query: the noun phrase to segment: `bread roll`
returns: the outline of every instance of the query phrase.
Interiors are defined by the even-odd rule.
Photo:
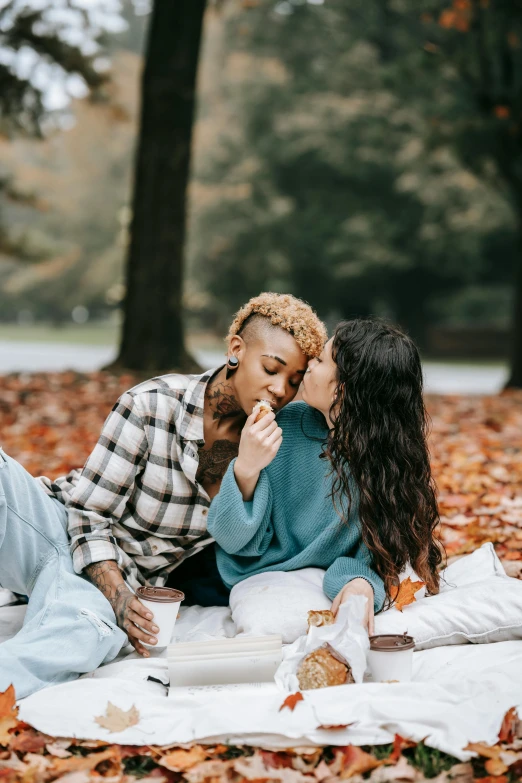
[[[312,610],[308,612],[308,630],[312,627],[317,627],[328,626],[334,624],[335,620],[335,616],[331,610]]]
[[[327,648],[322,647],[314,651],[306,656],[301,663],[297,672],[297,676],[299,684],[301,690],[315,689],[332,686],[340,685],[354,682],[350,667],[336,658]]]
[[[257,422],[267,414],[273,411],[271,404],[265,400],[261,400],[253,407],[252,413],[257,413],[255,418],[255,422]]]

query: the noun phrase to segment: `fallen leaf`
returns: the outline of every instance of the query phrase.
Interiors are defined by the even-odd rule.
[[[329,767],[324,760],[321,760],[313,772],[314,777],[320,782],[327,778],[332,776],[332,772]]]
[[[67,758],[73,755],[72,753],[66,749],[63,745],[57,742],[49,743],[44,746],[49,754],[58,758]]]
[[[463,762],[453,766],[446,772],[451,783],[473,783],[473,768],[471,762]]]
[[[490,759],[498,759],[501,751],[500,747],[494,746],[490,746],[484,743],[469,743],[463,750],[474,752],[483,757]]]
[[[392,752],[386,761],[394,763],[398,762],[404,749],[416,747],[418,743],[409,739],[402,737],[401,735],[395,734]]]
[[[517,711],[515,707],[511,707],[504,716],[498,736],[499,742],[511,743],[515,738],[519,719]]]
[[[44,775],[51,765],[53,760],[40,754],[38,754],[27,752],[24,757],[24,761],[28,766],[27,772],[38,776]],[[29,778],[29,775],[25,776]]]
[[[283,752],[268,751],[263,749],[259,749],[259,753],[266,767],[274,769],[285,768],[293,768],[292,759],[287,753]]]
[[[41,733],[32,728],[30,728],[11,736],[10,748],[14,751],[24,753],[36,753],[43,750],[49,738],[48,736]]]
[[[201,762],[188,770],[182,776],[190,783],[206,783],[211,780],[218,782],[227,780],[227,771],[231,769],[232,764],[234,760],[225,761],[212,759]]]
[[[118,747],[114,745],[106,750],[84,756],[74,756],[65,759],[53,758],[52,769],[56,778],[66,774],[81,771],[87,771],[94,770],[100,763],[112,760],[119,760],[119,754]]]
[[[461,508],[466,507],[470,504],[470,499],[468,495],[462,494],[450,494],[448,495],[441,496],[440,501],[441,506],[448,508]]]
[[[502,775],[497,777],[495,776],[487,776],[479,778],[473,778],[474,783],[509,783],[509,780],[507,776]]]
[[[491,775],[497,777],[503,774],[508,771],[508,766],[498,757],[493,758],[488,758],[484,765],[486,771]]]
[[[408,577],[401,582],[399,587],[392,587],[390,594],[396,609],[402,611],[404,607],[414,602],[415,600],[415,594],[426,584],[421,581],[412,582],[410,577]]]
[[[140,718],[139,712],[134,705],[129,710],[125,711],[114,705],[110,702],[108,702],[105,715],[95,717],[95,721],[100,727],[104,728],[113,733],[122,731],[138,723]]]
[[[371,783],[386,783],[394,781],[404,781],[404,783],[412,783],[415,781],[424,779],[423,777],[419,777],[419,773],[414,767],[410,765],[405,757],[402,755],[397,764],[390,766],[381,766],[373,771],[370,777]]]
[[[383,762],[378,760],[372,755],[364,751],[357,746],[349,745],[342,749],[343,755],[343,768],[340,775],[341,779],[347,779],[357,774],[361,775],[380,766]]]
[[[174,772],[182,772],[192,767],[199,762],[204,761],[207,757],[207,753],[199,744],[188,750],[176,750],[158,759],[158,763],[164,767]]]
[[[18,725],[18,709],[16,706],[16,700],[14,687],[10,685],[5,692],[0,693],[0,745],[9,746],[12,736],[9,732]]]
[[[284,710],[282,709],[287,708],[292,711],[294,710],[298,702],[305,700],[301,692],[297,692],[289,695],[284,701],[278,711]]]

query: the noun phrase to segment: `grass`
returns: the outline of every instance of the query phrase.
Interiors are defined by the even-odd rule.
[[[84,324],[76,324],[70,323],[60,328],[47,323],[41,323],[30,325],[6,324],[0,324],[0,341],[36,343],[45,343],[93,346],[118,346],[121,326],[116,322],[103,321]],[[210,332],[202,333],[188,333],[187,340],[189,350],[200,350],[215,351],[224,354],[225,348],[224,341]],[[497,368],[506,366],[506,362],[501,360],[483,360],[443,359],[424,356],[423,361],[428,364],[442,364],[448,366],[452,366],[476,368]]]
[[[45,323],[41,323],[30,325],[6,324],[0,324],[0,341],[17,342],[101,346],[116,346],[119,341],[121,327],[118,323],[105,321],[82,324],[68,324],[62,327],[58,327]],[[189,349],[214,350],[225,354],[225,342],[211,333],[198,333],[188,334],[187,341]]]
[[[62,327],[55,327],[49,324],[20,325],[14,324],[0,324],[0,341],[54,343],[85,345],[105,345],[109,346],[116,345],[118,341],[120,328],[117,323],[101,322],[81,325],[72,324]]]

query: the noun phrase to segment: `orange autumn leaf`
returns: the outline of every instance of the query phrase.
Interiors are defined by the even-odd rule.
[[[403,750],[410,748],[416,747],[418,743],[414,741],[404,738],[397,734],[395,734],[392,752],[386,761],[396,763],[398,762]]]
[[[340,775],[341,779],[346,779],[356,775],[361,775],[374,769],[382,765],[383,762],[378,760],[372,755],[362,750],[360,747],[350,745],[343,749],[343,769]]]
[[[293,711],[299,701],[304,701],[304,698],[301,692],[297,692],[289,695],[284,701],[279,709],[279,712],[285,708],[287,708]]]
[[[503,775],[499,776],[493,776],[487,775],[489,776],[478,778],[474,778],[474,783],[476,781],[480,781],[480,783],[508,783],[509,780],[507,776]]]
[[[509,551],[505,552],[502,556],[504,560],[513,561],[518,561],[522,560],[522,553],[519,549],[515,551]]]
[[[10,685],[5,692],[0,693],[0,746],[8,746],[13,736],[9,732],[18,725],[18,709],[16,706],[16,699],[14,687]]]
[[[392,587],[390,593],[395,607],[400,611],[402,611],[404,607],[416,601],[415,594],[426,584],[421,581],[412,582],[410,576],[397,587]]]
[[[510,743],[515,739],[519,719],[517,711],[515,707],[513,707],[508,710],[503,719],[498,737],[499,742]]]
[[[507,765],[499,758],[490,758],[485,762],[484,767],[487,772],[492,776],[497,777],[503,774],[508,771]]]
[[[177,749],[158,759],[159,764],[169,770],[175,772],[184,772],[207,758],[207,753],[199,744],[187,750]]]
[[[90,771],[95,769],[100,763],[112,761],[118,762],[120,758],[119,748],[116,744],[105,750],[98,752],[94,752],[86,756],[73,756],[69,758],[53,758],[53,778],[81,771]]]
[[[497,746],[490,746],[484,743],[469,743],[463,750],[474,752],[481,756],[485,758],[492,759],[497,759],[500,757],[501,749]]]

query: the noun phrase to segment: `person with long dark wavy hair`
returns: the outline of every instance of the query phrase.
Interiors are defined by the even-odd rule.
[[[273,424],[273,413],[256,422],[250,416],[243,430],[237,459],[231,464],[210,510],[208,528],[218,544],[217,561],[221,577],[229,587],[262,571],[288,571],[314,567],[325,568],[323,591],[332,599],[334,612],[353,595],[367,596],[367,627],[372,634],[374,613],[390,603],[401,572],[410,564],[431,595],[438,592],[443,550],[434,533],[439,519],[427,444],[428,419],[423,400],[423,382],[420,358],[414,342],[400,329],[381,321],[357,319],[340,323],[318,358],[310,360],[302,385],[302,401],[289,404],[277,417],[280,433],[277,447],[262,433]]]

